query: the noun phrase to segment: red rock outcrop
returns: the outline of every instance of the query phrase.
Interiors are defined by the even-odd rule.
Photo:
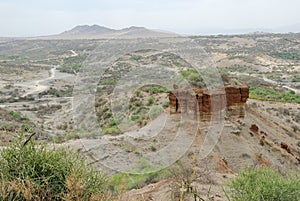
[[[243,107],[247,100],[249,96],[249,86],[226,86],[225,89],[218,89],[209,91],[200,89],[183,89],[177,88],[169,93],[170,113],[183,113],[188,111],[192,111],[201,115],[209,115],[218,112],[226,108],[229,114],[234,115],[243,116]]]
[[[250,128],[251,131],[255,133],[258,133],[259,129],[257,125],[256,124],[252,124]]]
[[[247,100],[249,96],[249,86],[238,86],[240,87],[232,86],[227,86],[226,88],[225,86],[226,96],[227,104],[230,105],[242,103],[246,103]]]
[[[280,144],[282,149],[286,150],[288,153],[292,154],[290,149],[288,145],[286,143],[282,142]]]

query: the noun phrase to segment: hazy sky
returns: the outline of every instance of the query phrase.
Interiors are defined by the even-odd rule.
[[[300,22],[300,0],[46,0],[0,0],[0,36],[31,36],[57,34],[80,24],[96,24],[114,28],[122,28],[134,25],[137,26],[144,26],[153,29],[159,29],[188,34],[201,34],[238,31],[273,30],[280,28],[284,30],[288,30],[292,28],[299,32]]]

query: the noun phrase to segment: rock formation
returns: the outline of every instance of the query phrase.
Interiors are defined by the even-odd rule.
[[[255,133],[258,133],[259,129],[259,128],[256,124],[252,124],[250,128],[251,131]]]
[[[222,111],[224,109],[226,109],[228,116],[244,116],[244,111],[243,107],[245,104],[249,96],[249,86],[227,86],[223,89],[209,90],[195,89],[183,89],[177,88],[169,93],[170,111],[172,113],[178,113],[193,112],[197,115],[199,113],[201,117],[203,116],[210,115],[214,113]]]

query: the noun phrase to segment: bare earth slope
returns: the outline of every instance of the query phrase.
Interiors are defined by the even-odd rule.
[[[61,142],[53,146],[69,146],[79,151],[97,170],[106,172],[109,176],[117,174],[118,168],[128,170],[131,164],[127,156],[139,159],[142,154],[155,152],[162,149],[176,138],[176,134],[182,124],[180,114],[171,114],[168,105],[168,90],[153,86],[136,91],[130,100],[130,131],[123,133],[114,132],[117,125],[109,111],[110,103],[110,96],[104,93],[99,88],[113,89],[113,83],[119,80],[118,75],[126,68],[137,66],[141,62],[147,65],[158,63],[168,67],[179,73],[192,67],[172,53],[147,50],[141,53],[133,52],[116,59],[115,63],[109,64],[105,75],[99,80],[95,108],[99,125],[106,127],[106,135],[97,136],[87,131],[77,130],[74,121],[73,89],[79,72],[84,68],[87,61],[92,61],[104,39],[115,38],[135,38],[140,35],[145,36],[149,44],[161,37],[174,37],[170,34],[153,32],[142,28],[133,27],[119,31],[105,30],[114,33],[95,35],[91,29],[91,37],[81,36],[57,36],[23,39],[1,39],[0,44],[0,124],[1,144],[9,143],[11,136],[28,129],[27,126],[33,126],[39,133],[38,139],[54,142]],[[213,60],[220,71],[226,75],[235,83],[243,82],[250,85],[250,96],[244,109],[245,113],[243,118],[225,117],[224,127],[218,142],[210,154],[203,160],[199,160],[199,153],[207,133],[210,121],[201,121],[195,138],[190,147],[179,146],[168,154],[171,156],[180,153],[181,157],[166,166],[170,168],[183,170],[159,181],[146,182],[137,189],[129,189],[114,200],[171,200],[177,196],[189,176],[192,186],[205,200],[226,200],[222,185],[244,168],[267,166],[273,167],[283,173],[300,172],[300,100],[299,96],[300,84],[300,33],[297,34],[258,34],[235,36],[201,36],[189,37],[197,42]],[[198,77],[193,73],[186,75],[193,81],[198,82]],[[149,109],[155,105],[159,112]],[[144,166],[145,160],[141,159],[139,165]],[[150,158],[150,162],[157,161],[156,157]],[[110,169],[115,164],[119,165],[114,170]],[[157,135],[152,130],[162,131]],[[190,138],[182,138],[181,143]],[[182,172],[188,172],[187,177]],[[156,115],[149,115],[152,111]],[[190,131],[196,128],[191,126]],[[170,118],[165,122],[166,117]]]

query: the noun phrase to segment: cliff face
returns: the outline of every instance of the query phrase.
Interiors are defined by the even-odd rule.
[[[170,110],[171,113],[183,113],[188,111],[196,114],[200,113],[200,116],[207,115],[226,109],[227,113],[231,116],[244,116],[243,108],[249,96],[249,86],[226,86],[224,90],[216,90],[210,91],[199,89],[175,89],[169,94]]]
[[[232,86],[226,86],[225,88],[227,104],[228,105],[230,106],[231,105],[243,103],[247,103],[246,102],[249,96],[249,86],[238,86],[240,87]]]

